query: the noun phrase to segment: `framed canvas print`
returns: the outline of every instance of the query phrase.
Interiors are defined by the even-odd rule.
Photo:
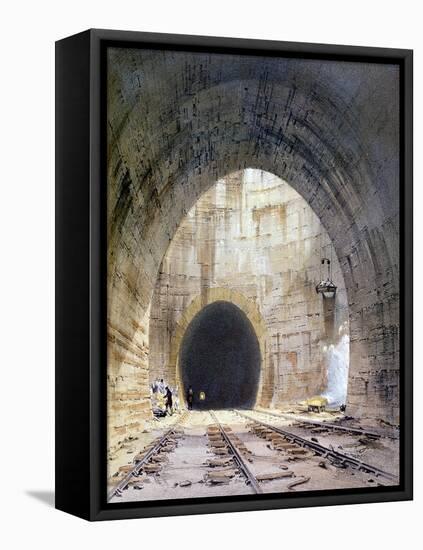
[[[412,51],[400,50],[96,30],[87,31],[56,43],[56,507],[91,520],[401,500],[412,499]]]

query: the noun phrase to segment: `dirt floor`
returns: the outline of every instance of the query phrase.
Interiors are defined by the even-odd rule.
[[[111,502],[140,501],[253,494],[253,489],[228,455],[218,455],[210,436],[210,429],[217,429],[215,421],[208,411],[193,411],[157,420],[152,420],[144,430],[123,444],[122,448],[109,458],[109,490],[116,486],[126,473],[121,471],[133,464],[134,456],[145,449],[156,438],[162,435],[172,426],[177,426],[181,433],[172,452],[161,452],[156,459],[157,471],[148,474],[144,472],[132,481],[120,495],[112,497]],[[364,487],[375,487],[379,485],[394,485],[398,482],[348,468],[332,465],[330,461],[309,451],[293,450],[277,450],[271,441],[254,431],[252,422],[232,411],[215,411],[216,419],[225,429],[237,448],[245,447],[242,454],[249,469],[258,481],[259,490],[264,493],[276,493]],[[282,410],[242,411],[255,419],[284,429],[308,439],[312,438],[325,447],[331,448],[396,475],[399,471],[398,456],[398,432],[390,430],[389,437],[384,436],[377,439],[370,439],[365,436],[333,431],[315,433],[315,428],[298,422],[302,419],[325,421],[335,424],[346,425],[342,415],[328,413],[308,414],[298,409]],[[296,417],[284,418],[275,415],[287,413]],[[354,426],[359,427],[360,423],[356,419]]]

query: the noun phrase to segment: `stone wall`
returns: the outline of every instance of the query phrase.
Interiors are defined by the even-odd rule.
[[[259,339],[262,358],[262,372],[258,403],[267,406],[312,396],[325,388],[327,367],[324,347],[337,342],[340,328],[348,324],[348,308],[343,276],[326,232],[317,217],[304,200],[287,184],[272,174],[250,169],[225,177],[203,195],[180,224],[163,260],[152,301],[149,332],[149,382],[161,377],[173,384],[180,383],[177,376],[178,349],[188,324],[202,307],[216,300],[231,301],[243,310],[251,320]],[[321,255],[333,256],[333,278],[339,288],[335,300],[323,301],[322,296],[316,294],[315,287],[322,275],[320,264]]]
[[[399,70],[395,65],[289,59],[203,53],[111,48],[108,55],[108,376],[109,438],[110,445],[129,433],[149,413],[148,392],[149,316],[152,296],[162,260],[181,221],[202,194],[227,174],[249,167],[271,172],[290,184],[306,200],[324,226],[334,246],[344,277],[350,312],[351,358],[348,407],[351,413],[397,421],[399,396]]]

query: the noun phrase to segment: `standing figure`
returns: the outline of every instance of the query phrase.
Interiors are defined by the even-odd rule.
[[[188,410],[192,410],[193,400],[193,390],[191,384],[188,389],[187,396],[187,398]]]
[[[175,411],[179,411],[179,389],[178,384],[173,390],[173,410]]]
[[[163,379],[160,379],[160,382],[158,384],[158,390],[161,394],[165,395],[166,393],[166,387]]]
[[[166,413],[172,415],[173,411],[172,391],[170,389],[167,385],[165,389],[166,389],[165,397],[166,401],[165,403],[166,409]]]

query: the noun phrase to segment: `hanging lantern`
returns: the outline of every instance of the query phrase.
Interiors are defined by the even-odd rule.
[[[337,288],[335,284],[331,281],[331,261],[327,258],[323,258],[320,263],[323,265],[327,264],[328,270],[327,279],[325,280],[322,279],[320,283],[316,287],[316,291],[318,294],[322,294],[324,298],[328,299],[332,299],[335,297]]]

